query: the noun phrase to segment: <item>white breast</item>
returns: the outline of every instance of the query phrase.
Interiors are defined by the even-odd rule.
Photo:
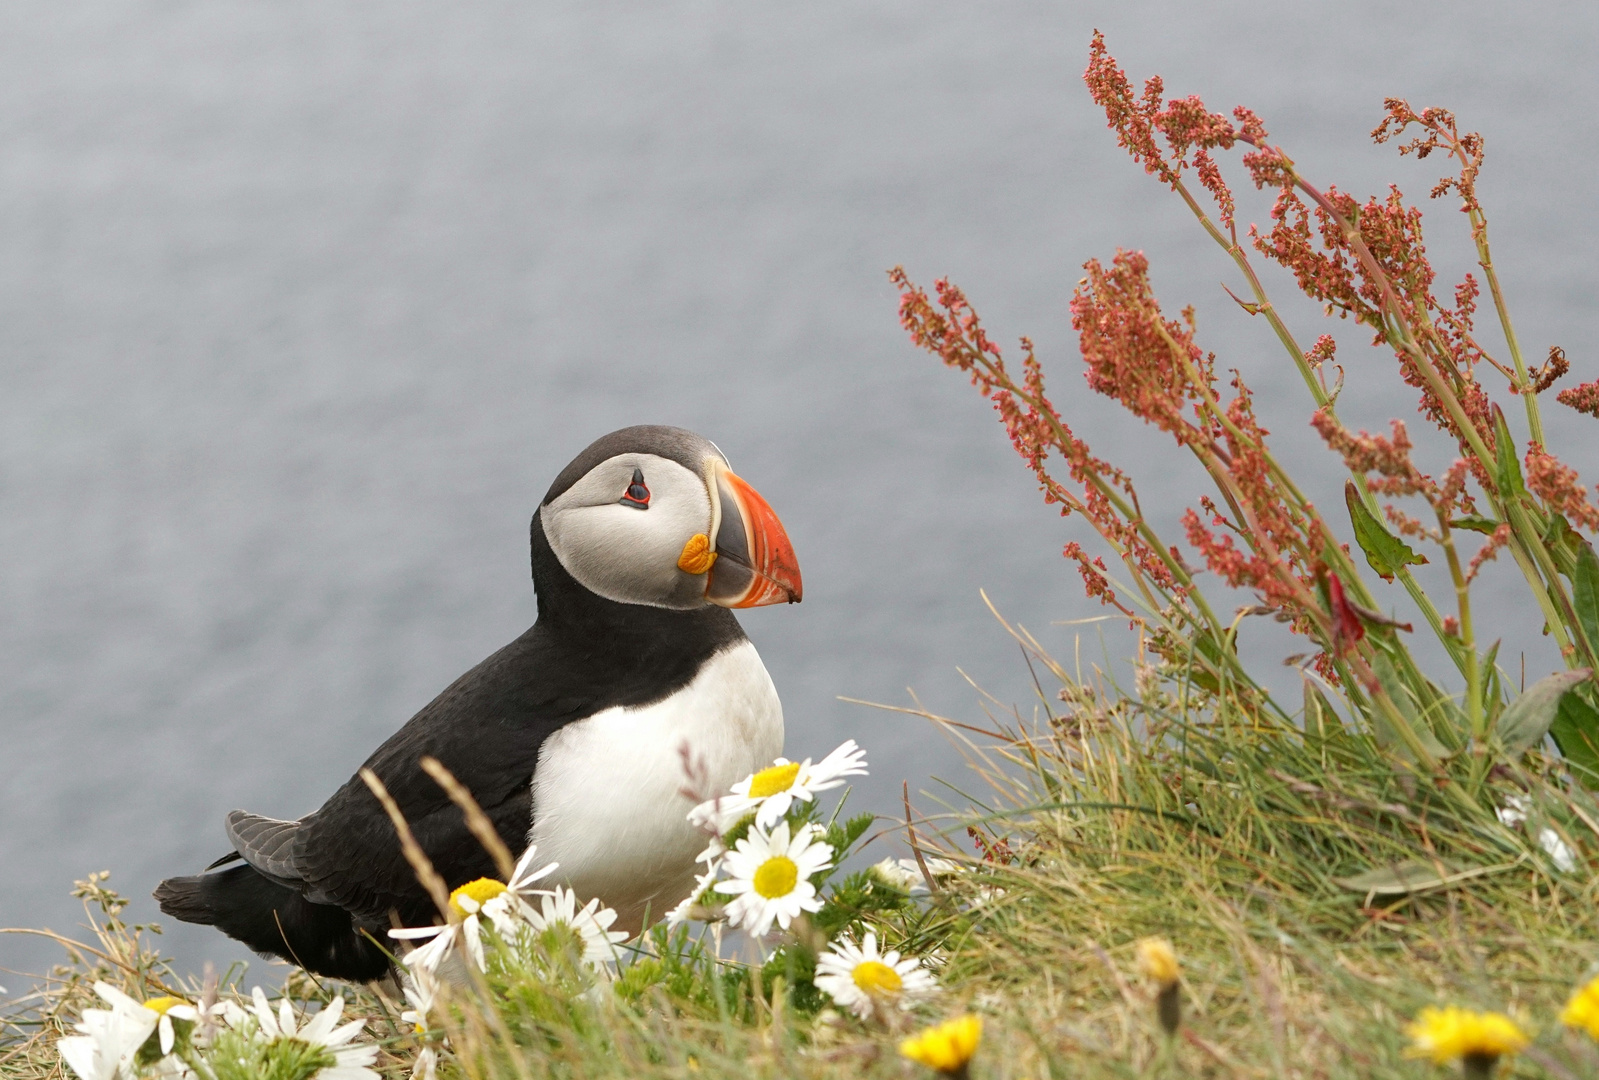
[[[689,825],[684,816],[695,803],[684,787],[702,788],[701,797],[712,797],[767,764],[783,751],[783,717],[776,690],[753,645],[746,640],[709,659],[689,685],[660,702],[640,708],[615,707],[563,727],[544,742],[533,783],[533,822],[529,839],[538,845],[539,860],[560,862],[554,880],[563,879],[583,898],[596,897],[619,912],[618,929],[637,930],[647,907],[653,922],[686,896],[693,883],[696,857],[708,838]],[[685,753],[701,773],[691,779],[685,769]]]

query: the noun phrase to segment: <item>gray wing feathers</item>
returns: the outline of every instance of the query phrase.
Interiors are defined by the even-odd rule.
[[[307,884],[298,863],[306,821],[284,821],[253,814],[242,810],[234,810],[227,815],[225,830],[238,855],[258,872],[282,885],[294,889],[312,903],[327,904],[336,902],[324,890]]]
[[[303,878],[296,865],[301,822],[277,820],[235,809],[227,815],[225,828],[227,835],[235,850],[243,859],[258,871],[285,884],[303,887]]]

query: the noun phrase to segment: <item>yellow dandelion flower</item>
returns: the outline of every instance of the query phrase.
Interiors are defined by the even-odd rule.
[[[1583,1030],[1593,1039],[1599,1040],[1599,977],[1596,977],[1575,991],[1563,1010],[1559,1019],[1564,1025]]]
[[[1481,1072],[1500,1057],[1517,1053],[1530,1043],[1529,1035],[1512,1019],[1502,1013],[1473,1011],[1455,1006],[1442,1008],[1425,1007],[1405,1030],[1413,1042],[1406,1056],[1431,1059],[1437,1065],[1460,1059]]]
[[[982,1031],[982,1019],[973,1013],[966,1015],[926,1029],[900,1043],[899,1052],[903,1056],[948,1076],[965,1077],[968,1065],[980,1042]]]
[[[1180,965],[1173,946],[1163,938],[1149,937],[1137,942],[1137,964],[1139,971],[1157,985],[1156,1007],[1157,1019],[1168,1037],[1174,1035],[1181,1023]]]
[[[1140,972],[1163,988],[1178,983],[1180,976],[1179,962],[1171,944],[1163,938],[1149,937],[1137,942],[1137,962]]]

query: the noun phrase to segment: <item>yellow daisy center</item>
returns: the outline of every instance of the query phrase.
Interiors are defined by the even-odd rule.
[[[798,877],[798,868],[794,861],[786,856],[778,855],[769,858],[758,867],[753,876],[754,890],[765,899],[773,899],[786,896],[794,890]]]
[[[856,965],[852,974],[853,983],[866,994],[876,997],[890,997],[899,994],[903,988],[903,979],[892,967],[879,961],[867,960]]]
[[[461,897],[467,897],[474,901],[479,908],[487,901],[506,892],[508,887],[497,879],[481,878],[470,882],[456,889],[451,893],[450,906],[459,915],[464,918],[471,914],[460,902]]]
[[[163,1015],[170,1009],[175,1006],[187,1004],[182,998],[171,996],[163,996],[143,1002],[144,1007],[158,1014]]]
[[[749,795],[753,798],[766,798],[788,789],[797,777],[800,767],[799,763],[792,762],[785,764],[775,765],[762,770],[753,776],[750,784]]]

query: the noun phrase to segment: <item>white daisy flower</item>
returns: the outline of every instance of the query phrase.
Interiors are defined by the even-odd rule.
[[[387,934],[394,939],[410,941],[429,939],[425,945],[416,946],[402,958],[402,962],[411,970],[425,970],[431,973],[436,973],[457,942],[463,938],[462,924],[448,923],[440,925],[390,929]],[[482,967],[480,943],[474,958]]]
[[[92,1010],[100,1016],[91,1022],[87,1015],[77,1027],[82,1034],[59,1038],[57,1048],[61,1058],[81,1080],[116,1080],[123,1075],[121,1062],[124,1055],[131,1057],[143,1039],[129,1047],[122,1032],[120,1018],[114,1026],[111,1022],[113,1015],[110,1011]]]
[[[95,991],[115,1009],[129,1010],[142,1009],[154,1014],[156,1031],[161,1054],[165,1056],[171,1053],[176,1040],[175,1019],[195,1023],[201,1018],[195,1006],[179,998],[171,996],[158,997],[141,1003],[104,982],[96,982]]]
[[[815,986],[829,994],[836,1003],[862,1019],[869,1019],[873,1012],[891,1007],[908,1008],[913,1001],[935,992],[937,987],[933,977],[916,958],[903,958],[894,949],[880,954],[875,933],[867,931],[859,947],[845,937],[833,942],[829,950],[818,958]]]
[[[598,898],[591,898],[583,908],[578,909],[574,892],[558,884],[554,890],[541,896],[541,908],[530,913],[529,922],[535,930],[540,932],[562,925],[577,934],[582,947],[581,962],[597,970],[617,958],[616,945],[629,937],[625,932],[608,930],[617,917],[617,912],[601,904]]]
[[[910,893],[927,892],[927,886],[920,866],[914,858],[899,858],[888,857],[873,865],[869,870],[877,877],[902,891]],[[928,872],[936,881],[961,873],[964,869],[962,865],[951,860],[933,857],[925,857]]]
[[[903,868],[896,859],[891,856],[883,859],[869,868],[871,874],[902,892],[926,891],[926,887],[918,868]]]
[[[82,1080],[112,1080],[133,1075],[135,1056],[157,1027],[160,1015],[143,1007],[107,984],[96,982],[95,990],[114,1007],[110,1010],[86,1009],[76,1028],[82,1034],[61,1038],[57,1044],[61,1057]]]
[[[785,930],[800,913],[819,910],[822,902],[809,877],[831,866],[833,851],[829,844],[815,839],[822,832],[813,825],[804,825],[791,837],[788,821],[782,821],[768,834],[755,827],[725,856],[724,865],[730,877],[715,886],[715,891],[736,897],[727,905],[726,914],[731,924],[758,938],[768,933],[774,922]]]
[[[559,862],[549,862],[535,869],[534,864],[536,860],[536,846],[530,844],[516,863],[507,890],[527,902],[531,902],[533,897],[548,890],[534,890],[533,885],[552,874],[559,866]]]
[[[108,1078],[119,1074],[133,1076],[137,1057],[144,1051],[146,1064],[159,1050],[158,1071],[188,1073],[188,1067],[166,1061],[182,1032],[173,1025],[176,1020],[192,1024],[200,1020],[200,1012],[194,1005],[178,997],[166,996],[140,1002],[101,980],[93,985],[96,993],[111,1006],[110,1010],[87,1009],[77,1027],[83,1034],[60,1040],[62,1057],[84,1080]]]
[[[413,1007],[400,1013],[400,1021],[411,1025],[418,1039],[425,1037],[439,986],[438,982],[428,969],[418,966],[407,971],[402,979],[402,989],[405,999]],[[425,1044],[419,1050],[411,1076],[413,1080],[437,1080],[437,1052],[434,1046]]]
[[[697,826],[724,833],[752,810],[756,812],[756,826],[768,830],[785,816],[796,801],[809,802],[819,792],[843,786],[845,776],[867,775],[864,751],[852,740],[847,740],[818,763],[808,758],[798,763],[779,757],[772,765],[733,785],[731,795],[707,801],[689,812],[689,821]]]
[[[428,1019],[433,1007],[438,987],[438,983],[433,973],[424,967],[416,966],[408,970],[402,977],[402,993],[412,1008],[402,1012],[400,1018],[402,1022],[411,1024],[417,1036],[423,1034],[428,1026]]]
[[[503,936],[511,936],[519,930],[521,922],[530,922],[533,912],[528,901],[545,891],[531,887],[556,870],[558,863],[551,862],[534,870],[536,846],[530,844],[516,864],[509,885],[490,878],[479,878],[454,890],[449,899],[450,913],[461,920],[434,926],[392,929],[388,931],[390,937],[401,940],[429,940],[427,945],[417,947],[403,959],[411,968],[422,967],[434,973],[457,941],[463,942],[467,952],[481,970],[484,966],[480,917],[487,917]]]
[[[359,1018],[337,1027],[344,1008],[343,995],[335,997],[314,1016],[300,1025],[296,1025],[293,1009],[286,997],[280,1000],[279,1009],[275,1017],[263,990],[256,986],[252,991],[254,1006],[253,1014],[261,1034],[270,1040],[290,1039],[322,1048],[333,1057],[335,1064],[316,1072],[314,1080],[381,1080],[379,1074],[367,1067],[375,1061],[380,1048],[374,1044],[355,1046],[348,1045],[363,1029],[364,1021]]]
[[[414,948],[402,961],[413,970],[423,968],[433,974],[458,942],[464,944],[467,953],[480,970],[485,966],[481,937],[481,917],[490,918],[502,932],[506,932],[511,918],[511,906],[521,901],[502,881],[481,877],[451,892],[449,903],[452,915],[461,919],[435,926],[389,929],[390,938],[402,940],[428,940],[427,944]]]

